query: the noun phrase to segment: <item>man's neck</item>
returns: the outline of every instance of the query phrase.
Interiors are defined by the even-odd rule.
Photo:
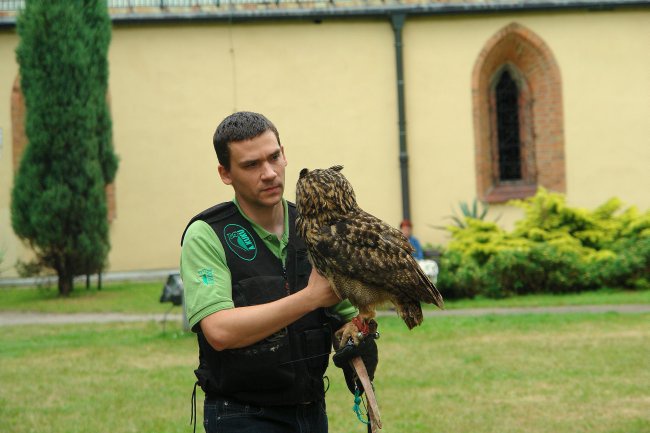
[[[278,202],[274,207],[260,207],[250,206],[246,203],[238,199],[238,203],[241,209],[246,215],[251,220],[269,232],[276,234],[278,238],[282,238],[284,231],[284,208],[283,201]]]

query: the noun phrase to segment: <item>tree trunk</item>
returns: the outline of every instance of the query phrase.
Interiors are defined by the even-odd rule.
[[[64,272],[60,272],[58,278],[59,296],[68,297],[73,290],[73,274],[68,275]]]

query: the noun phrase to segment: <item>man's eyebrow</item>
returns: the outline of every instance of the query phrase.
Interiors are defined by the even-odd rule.
[[[249,164],[256,163],[269,157],[274,157],[281,154],[282,153],[282,149],[278,148],[277,150],[271,153],[268,157],[264,158],[255,158],[244,160],[238,162],[236,163],[240,166],[244,166]]]
[[[243,160],[238,162],[238,165],[243,166],[258,162],[260,160],[258,159],[246,159],[248,160]]]

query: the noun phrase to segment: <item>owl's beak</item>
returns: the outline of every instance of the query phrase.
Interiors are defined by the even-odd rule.
[[[300,171],[299,175],[299,179],[301,179],[306,176],[309,172],[310,171],[306,168],[304,168]]]

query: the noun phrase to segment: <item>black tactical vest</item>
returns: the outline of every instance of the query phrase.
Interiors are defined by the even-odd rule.
[[[284,405],[317,400],[324,397],[323,375],[327,367],[331,348],[331,331],[324,309],[317,309],[287,327],[259,342],[243,348],[217,351],[211,347],[199,328],[197,333],[199,346],[199,367],[195,372],[207,398],[221,397],[259,405]],[[254,305],[272,302],[304,288],[307,284],[311,268],[304,243],[295,233],[296,210],[294,204],[289,204],[289,242],[287,248],[286,269],[282,263],[264,244],[251,225],[240,213],[234,203],[228,202],[210,208],[193,218],[188,225],[197,220],[203,220],[212,227],[223,246],[232,279],[232,295],[235,307]]]

